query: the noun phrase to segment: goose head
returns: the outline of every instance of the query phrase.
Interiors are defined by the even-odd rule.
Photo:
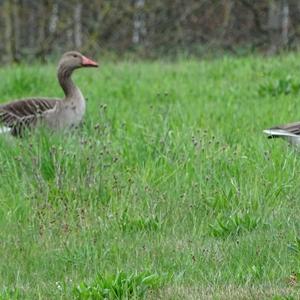
[[[68,70],[72,72],[73,70],[84,67],[98,67],[98,63],[86,57],[80,53],[76,51],[70,51],[65,53],[64,53],[59,62],[58,69]]]

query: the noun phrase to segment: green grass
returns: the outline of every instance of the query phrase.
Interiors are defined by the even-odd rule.
[[[281,123],[300,120],[300,54],[290,54],[285,56],[272,58],[226,58],[210,61],[179,61],[175,63],[104,63],[99,70],[78,70],[74,78],[88,100],[85,126],[76,132],[52,134],[43,131],[21,140],[0,136],[0,299],[103,299],[105,295],[111,299],[143,298],[152,299],[299,299],[300,259],[300,156],[281,140],[267,140],[262,133],[262,129]],[[0,71],[0,93],[2,102],[32,95],[59,97],[62,93],[55,79],[55,66],[4,66]]]

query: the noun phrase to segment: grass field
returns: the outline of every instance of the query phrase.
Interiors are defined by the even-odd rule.
[[[211,61],[191,61],[140,63],[103,63],[99,70],[78,70],[73,78],[88,99],[85,126],[76,132],[53,134],[41,131],[22,140],[1,136],[0,142],[0,299],[169,299],[300,299],[300,156],[281,140],[267,140],[261,130],[280,123],[300,120],[300,54],[290,54],[281,57],[269,58],[222,58]],[[62,93],[55,79],[55,66],[25,66],[3,67],[0,71],[0,93],[2,102],[31,95],[60,96]]]

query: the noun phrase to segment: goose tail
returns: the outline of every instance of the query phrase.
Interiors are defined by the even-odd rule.
[[[2,134],[9,133],[11,130],[11,128],[7,127],[1,127],[0,130],[0,134]]]

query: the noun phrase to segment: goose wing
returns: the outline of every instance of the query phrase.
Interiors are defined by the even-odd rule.
[[[283,136],[291,136],[297,137],[295,136],[300,136],[300,122],[293,122],[295,123],[291,123],[283,125],[276,126],[266,130],[263,131],[267,134],[268,134],[268,137],[271,138]]]
[[[280,129],[286,131],[292,134],[299,135],[300,135],[300,122],[294,122],[296,123],[291,123],[284,125],[278,126],[275,128]]]
[[[16,136],[21,135],[26,128],[31,128],[35,126],[38,119],[42,117],[43,113],[49,110],[54,108],[56,104],[61,100],[58,99],[35,98],[31,99],[27,99],[17,100],[6,104],[0,105],[0,121],[1,125],[9,129],[12,135]]]

